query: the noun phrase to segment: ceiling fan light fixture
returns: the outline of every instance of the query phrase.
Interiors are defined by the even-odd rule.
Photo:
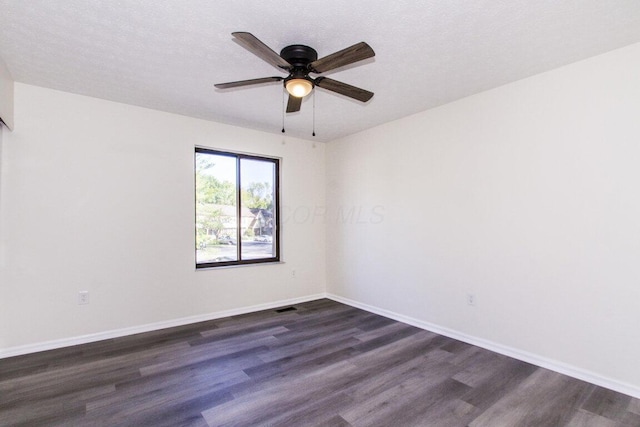
[[[308,80],[301,78],[295,78],[286,82],[285,86],[287,91],[290,95],[295,97],[302,98],[306,96],[311,92],[313,88],[313,84]]]

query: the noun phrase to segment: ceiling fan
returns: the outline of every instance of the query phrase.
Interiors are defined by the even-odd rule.
[[[364,102],[372,98],[374,93],[324,76],[313,78],[308,74],[319,74],[375,56],[373,49],[364,41],[319,59],[316,50],[308,46],[296,44],[284,47],[279,55],[252,34],[247,32],[234,32],[232,34],[242,46],[270,64],[275,66],[285,72],[290,74],[286,77],[277,76],[215,84],[215,88],[224,89],[280,81],[284,81],[284,86],[289,94],[286,113],[299,112],[303,98],[309,94],[315,86]]]

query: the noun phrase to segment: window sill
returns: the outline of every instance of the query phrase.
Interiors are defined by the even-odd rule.
[[[273,261],[271,262],[250,263],[246,264],[226,265],[217,266],[197,267],[196,266],[195,271],[206,271],[226,269],[230,269],[250,267],[263,266],[268,265],[272,265],[285,264],[285,261]]]

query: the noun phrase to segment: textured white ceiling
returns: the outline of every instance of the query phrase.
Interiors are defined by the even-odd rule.
[[[169,0],[0,0],[0,54],[16,81],[276,133],[281,132],[283,88],[279,83],[222,91],[212,87],[216,83],[284,74],[232,41],[232,31],[250,31],[277,52],[288,44],[305,44],[315,48],[321,57],[364,40],[376,51],[376,58],[326,73],[332,78],[375,92],[374,98],[365,104],[320,89],[316,91],[316,141],[328,141],[541,72],[640,41],[640,0],[438,0],[261,1]],[[312,97],[306,98],[299,113],[286,115],[286,134],[312,140]]]

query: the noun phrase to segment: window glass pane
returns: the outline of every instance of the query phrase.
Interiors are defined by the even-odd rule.
[[[276,256],[275,227],[275,191],[276,183],[275,172],[276,164],[270,161],[242,158],[240,162],[241,202],[241,224],[241,259],[246,260],[264,258],[272,258]]]
[[[252,155],[212,150],[198,147],[195,150],[195,235],[196,267],[201,268],[269,262],[279,261],[278,222],[279,182],[279,160]]]
[[[236,170],[237,161],[235,157],[208,153],[196,152],[195,163],[196,211],[196,263],[203,263],[238,261],[237,247],[237,175]]]

